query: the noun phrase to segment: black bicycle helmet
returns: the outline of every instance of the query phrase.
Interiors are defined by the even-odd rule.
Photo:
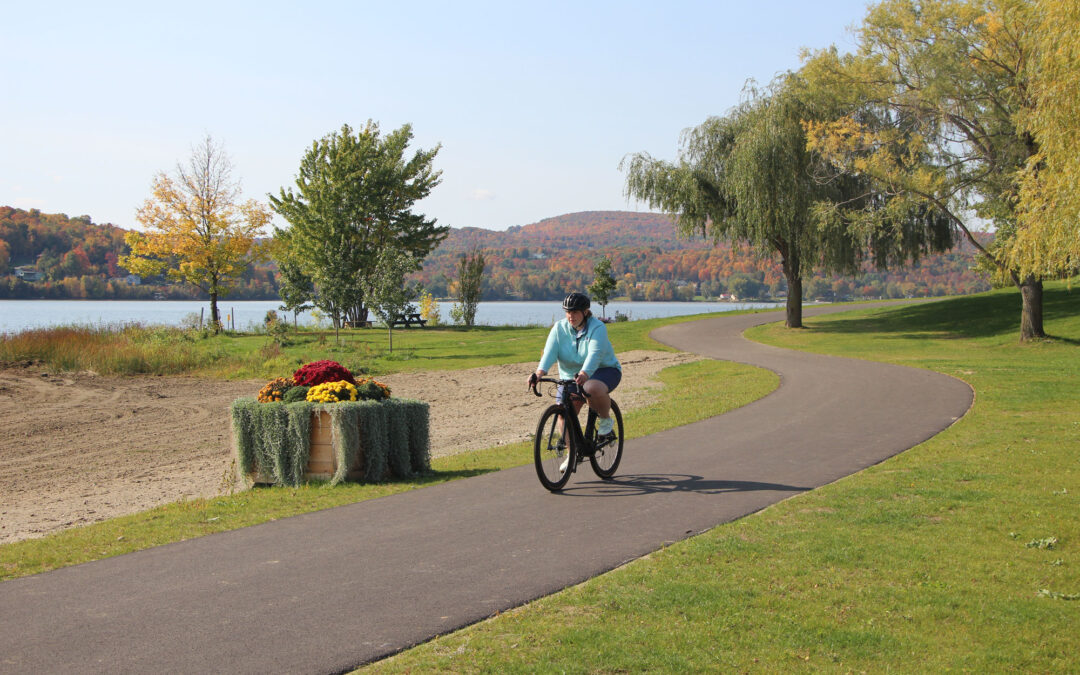
[[[571,311],[578,310],[583,311],[589,309],[591,305],[589,297],[581,293],[576,292],[572,292],[565,297],[562,304],[562,308],[567,311]]]

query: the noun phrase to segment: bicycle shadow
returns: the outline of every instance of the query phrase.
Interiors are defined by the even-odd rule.
[[[570,483],[559,494],[576,497],[601,497],[647,495],[669,493],[690,493],[710,495],[729,493],[764,491],[789,492],[794,493],[809,491],[813,487],[805,487],[763,482],[708,479],[702,476],[689,474],[632,474],[617,476],[608,482],[598,479],[584,482]]]

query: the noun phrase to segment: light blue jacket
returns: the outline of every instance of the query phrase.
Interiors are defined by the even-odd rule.
[[[564,319],[559,321],[551,328],[538,368],[548,373],[557,360],[561,379],[572,379],[579,372],[584,372],[591,377],[596,370],[603,367],[621,368],[608,337],[605,324],[594,316],[589,316],[583,329],[580,333],[573,328],[568,320]]]

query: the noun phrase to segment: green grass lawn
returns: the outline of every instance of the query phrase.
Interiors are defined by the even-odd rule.
[[[751,338],[775,345],[926,368],[964,379],[977,391],[974,407],[962,420],[933,439],[872,468],[669,547],[588,582],[370,666],[376,671],[532,672],[714,671],[941,672],[1080,672],[1080,291],[1050,285],[1045,304],[1046,329],[1055,339],[1018,345],[1019,298],[1013,290],[910,306],[883,308],[808,319],[806,330],[787,330],[776,324],[751,330]]]

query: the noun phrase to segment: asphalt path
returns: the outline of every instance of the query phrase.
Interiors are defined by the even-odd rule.
[[[540,486],[530,465],[0,583],[0,673],[86,672],[253,673],[319,673],[344,671],[578,583],[664,546],[876,464],[935,435],[961,417],[971,406],[974,392],[964,382],[928,371],[783,350],[746,341],[739,334],[752,325],[784,319],[776,312],[709,319],[668,326],[653,333],[661,342],[705,356],[762,366],[780,374],[781,387],[765,398],[722,416],[627,442],[616,480],[603,483],[581,466],[562,494],[550,494]],[[849,307],[807,308],[806,315],[841,310]],[[537,416],[548,401],[537,399]]]

